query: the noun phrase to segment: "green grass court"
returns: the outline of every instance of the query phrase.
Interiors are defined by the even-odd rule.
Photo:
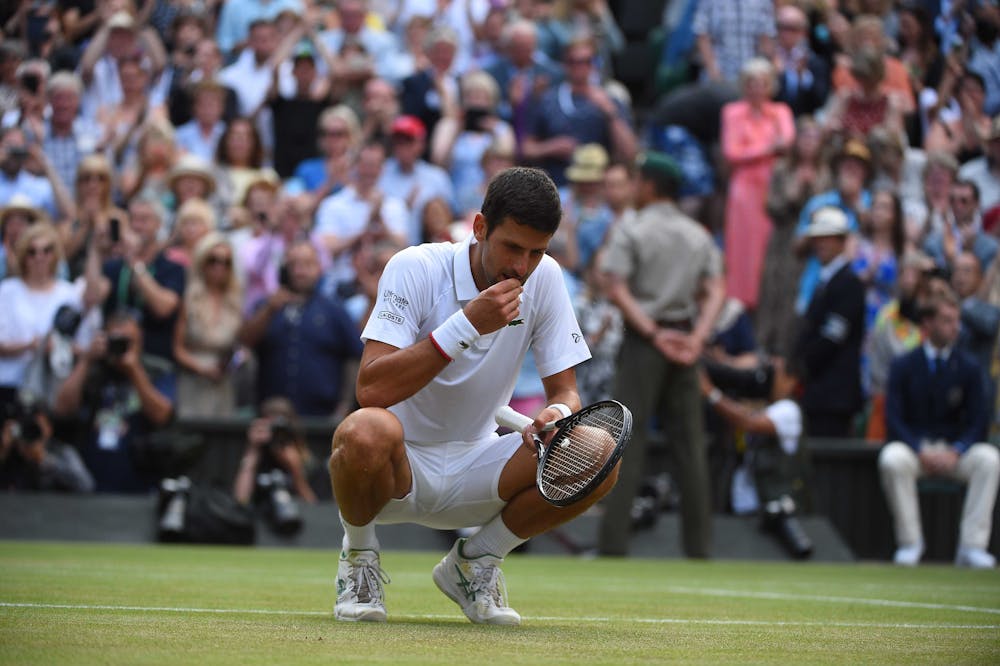
[[[837,565],[667,560],[589,560],[550,556],[511,555],[504,566],[511,603],[525,619],[518,628],[473,626],[433,585],[429,572],[443,554],[384,552],[382,564],[393,580],[386,590],[390,621],[383,625],[337,623],[332,616],[335,551],[110,545],[74,543],[0,542],[0,661],[4,664],[453,664],[812,663],[1000,664],[1000,572],[960,570],[941,565],[905,570],[882,564]]]

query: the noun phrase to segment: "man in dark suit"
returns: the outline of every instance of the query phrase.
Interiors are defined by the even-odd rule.
[[[795,351],[796,368],[805,383],[801,403],[805,416],[806,431],[812,436],[845,437],[850,434],[853,420],[862,403],[860,375],[860,354],[864,331],[864,288],[855,274],[845,253],[850,226],[846,215],[840,208],[829,206],[817,209],[807,232],[813,251],[820,263],[819,282],[805,313]]]
[[[431,30],[425,41],[425,54],[428,65],[424,68],[407,77],[401,82],[400,99],[401,114],[417,117],[424,125],[427,135],[431,136],[438,121],[458,104],[458,81],[452,70],[459,42],[455,31],[446,26],[440,26]],[[424,158],[428,159],[429,155],[425,153]]]
[[[774,62],[777,72],[778,90],[775,98],[788,104],[795,116],[814,113],[825,104],[830,90],[830,64],[810,50],[808,37],[810,24],[807,16],[800,8],[789,4],[778,9],[776,15],[777,35]]]
[[[897,546],[893,562],[906,566],[916,566],[923,553],[924,547],[916,485],[917,478],[925,475],[946,476],[966,482],[968,486],[962,516],[956,565],[977,568],[993,568],[997,560],[986,549],[990,539],[993,512],[1000,478],[1000,453],[993,444],[983,443],[987,425],[987,413],[979,370],[974,360],[955,346],[960,331],[960,308],[957,299],[949,292],[931,301],[922,317],[923,345],[897,358],[891,366],[887,394],[887,423],[890,442],[881,449],[878,464],[883,486],[894,521]]]

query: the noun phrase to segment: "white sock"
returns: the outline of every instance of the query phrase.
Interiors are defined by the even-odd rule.
[[[506,525],[499,514],[489,522],[467,540],[461,552],[467,557],[476,557],[488,554],[502,559],[512,550],[528,540],[515,535]]]
[[[369,550],[380,551],[380,545],[375,532],[375,522],[372,521],[367,524],[359,526],[349,524],[340,514],[340,521],[344,531],[344,535],[342,545],[344,551],[353,550]]]

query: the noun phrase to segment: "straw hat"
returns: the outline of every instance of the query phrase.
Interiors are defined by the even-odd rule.
[[[598,182],[603,180],[609,161],[608,153],[601,144],[591,143],[576,148],[573,154],[572,162],[566,172],[566,176],[569,181],[582,183],[589,182]]]

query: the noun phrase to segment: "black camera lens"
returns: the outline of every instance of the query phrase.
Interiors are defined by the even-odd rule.
[[[22,75],[21,81],[24,88],[33,94],[38,94],[41,84],[41,78],[37,73],[29,72]]]

